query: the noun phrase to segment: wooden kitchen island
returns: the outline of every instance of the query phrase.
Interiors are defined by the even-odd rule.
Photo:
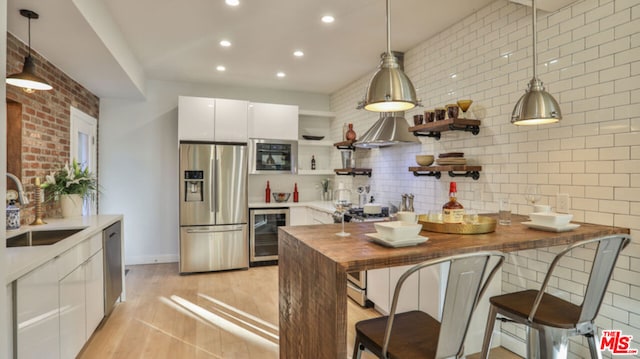
[[[347,272],[366,270],[419,263],[425,260],[455,254],[488,250],[508,252],[561,245],[612,234],[629,233],[629,229],[623,228],[581,223],[581,227],[569,232],[558,233],[546,232],[530,229],[521,224],[528,217],[515,215],[510,226],[498,226],[494,233],[475,235],[459,235],[424,232],[420,234],[430,238],[427,242],[417,246],[401,248],[387,248],[371,242],[364,234],[375,232],[374,224],[370,223],[347,223],[344,229],[352,235],[340,238],[334,234],[341,231],[340,224],[285,227],[279,228],[279,310],[280,358],[293,359],[309,358],[320,359],[334,359],[347,358],[346,333],[355,328],[347,328],[347,295],[346,290]]]

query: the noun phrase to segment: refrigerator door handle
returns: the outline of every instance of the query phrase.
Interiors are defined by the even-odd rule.
[[[219,212],[219,208],[218,199],[217,201],[219,194],[217,193],[218,187],[218,182],[220,174],[219,157],[218,147],[216,147],[216,149],[212,165],[212,169],[213,167],[216,174],[216,175],[214,179],[214,190],[216,193],[216,200],[214,203],[214,210],[216,213]]]
[[[218,211],[217,207],[217,203],[216,199],[217,195],[216,190],[217,192],[217,169],[215,166],[216,159],[214,158],[210,160],[210,189],[209,187],[210,195],[210,203],[209,201],[210,212],[215,213]]]

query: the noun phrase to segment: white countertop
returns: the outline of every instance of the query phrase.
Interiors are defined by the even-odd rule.
[[[269,203],[261,202],[250,202],[248,206],[250,209],[255,208],[272,208],[295,207],[307,207],[315,209],[321,211],[329,213],[334,213],[335,209],[334,202],[330,201],[317,201],[299,202],[295,203],[291,201],[287,202],[278,203],[278,202],[273,201]]]
[[[96,215],[65,219],[51,218],[44,219],[48,224],[33,226],[29,225],[23,226],[18,230],[6,230],[6,238],[12,237],[30,231],[37,231],[48,230],[86,228],[78,233],[74,234],[63,240],[51,245],[27,247],[16,247],[6,248],[5,253],[5,260],[7,271],[6,284],[10,283],[48,261],[70,249],[79,243],[99,232],[110,225],[118,221],[123,219],[123,215]]]

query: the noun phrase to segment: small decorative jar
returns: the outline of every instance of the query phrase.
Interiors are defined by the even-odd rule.
[[[6,230],[16,229],[20,229],[20,208],[15,205],[15,201],[12,199],[6,209]]]

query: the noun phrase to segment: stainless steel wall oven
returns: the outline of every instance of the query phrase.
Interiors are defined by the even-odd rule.
[[[250,217],[249,223],[250,231],[250,239],[249,243],[250,251],[250,266],[277,264],[278,254],[278,227],[289,225],[289,208],[256,208],[249,211]]]

